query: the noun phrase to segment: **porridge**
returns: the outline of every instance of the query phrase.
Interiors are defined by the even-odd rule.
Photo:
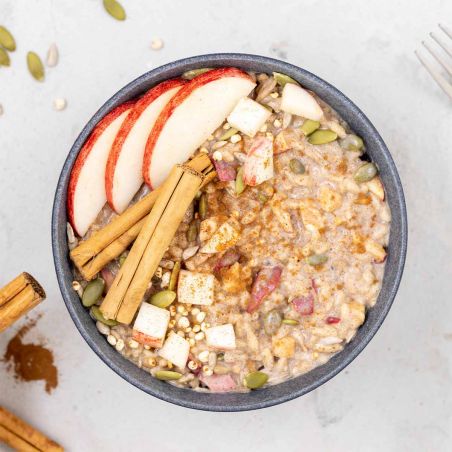
[[[366,159],[365,145],[329,106],[286,75],[245,74],[251,90],[226,107],[223,119],[191,150],[191,154],[208,155],[216,170],[216,176],[196,191],[161,257],[130,320],[108,313],[109,292],[117,290],[127,262],[135,258],[133,240],[109,258],[98,272],[87,276],[75,265],[73,285],[108,343],[126,358],[155,377],[181,387],[213,392],[246,391],[278,383],[305,373],[326,362],[345,347],[365,320],[366,310],[375,304],[382,284],[390,225],[390,212],[376,165]],[[134,180],[126,203],[132,207],[121,212],[109,196],[99,199],[99,213],[94,221],[77,220],[77,203],[81,203],[75,182],[69,190],[75,197],[69,200],[69,245],[73,252],[86,243],[148,196],[159,171],[144,166],[142,179]],[[160,136],[145,139],[145,147],[157,156],[165,136],[165,128],[175,114],[164,122],[165,106],[177,92],[162,100],[151,135],[158,129]],[[125,122],[114,128],[108,147],[109,160],[128,118],[137,110],[138,101],[125,107],[102,130],[111,129],[121,116]],[[209,76],[212,80],[218,70],[191,71],[179,92]],[[186,160],[181,154],[171,165]],[[76,177],[84,178],[82,169]]]

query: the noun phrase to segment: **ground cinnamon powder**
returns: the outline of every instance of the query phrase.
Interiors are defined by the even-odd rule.
[[[9,341],[4,357],[4,361],[10,365],[14,372],[15,378],[20,381],[32,381],[43,380],[45,383],[45,390],[49,393],[58,386],[58,376],[57,369],[54,364],[53,352],[42,345],[22,342],[23,337],[36,325],[37,319],[30,321],[18,331],[16,335]]]

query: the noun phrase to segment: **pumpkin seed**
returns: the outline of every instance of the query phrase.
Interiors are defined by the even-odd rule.
[[[207,197],[205,193],[203,193],[200,198],[199,200],[199,204],[198,209],[200,219],[203,220],[207,217]]]
[[[337,138],[337,134],[331,130],[327,129],[329,130],[317,130],[315,131],[309,136],[308,141],[311,144],[316,145],[320,145],[324,144],[329,143],[336,140]]]
[[[200,69],[195,69],[187,71],[182,74],[182,78],[187,79],[185,80],[190,80],[194,78],[199,75],[209,71],[213,69],[211,68],[198,68]]]
[[[127,251],[126,251],[122,253],[119,258],[119,266],[122,267],[127,258],[129,252]]]
[[[243,178],[243,167],[240,167],[238,171],[237,172],[235,183],[235,191],[237,195],[240,195],[245,189],[245,184]]]
[[[42,62],[39,56],[34,52],[30,51],[27,55],[27,63],[29,71],[34,78],[38,81],[44,81],[45,76],[43,63]]]
[[[305,167],[301,161],[295,158],[293,159],[291,159],[289,163],[290,170],[295,174],[304,174],[305,172]]]
[[[284,74],[276,72],[273,72],[273,76],[278,84],[282,87],[283,87],[288,83],[299,85],[297,81],[296,81],[292,78]]]
[[[297,325],[300,323],[297,320],[293,319],[283,319],[282,322],[283,324],[290,325]]]
[[[162,370],[158,370],[154,375],[157,379],[165,381],[172,380],[177,380],[181,378],[182,374],[178,372],[172,371]]]
[[[101,297],[105,287],[105,281],[101,278],[96,278],[88,283],[84,290],[82,298],[82,303],[85,307],[89,307],[95,304]]]
[[[317,130],[320,126],[320,122],[308,119],[302,124],[301,129],[305,136],[309,136],[310,135]]]
[[[187,233],[187,239],[189,242],[193,242],[196,241],[198,234],[198,225],[196,220],[195,220],[190,223]]]
[[[328,258],[329,257],[325,254],[316,254],[309,256],[306,258],[306,262],[310,265],[312,266],[316,266],[321,265],[327,262]]]
[[[226,131],[219,139],[221,141],[227,140],[230,138],[238,132],[238,130],[232,127]]]
[[[8,54],[6,50],[1,47],[0,48],[0,66],[10,66],[10,59]]]
[[[103,4],[105,9],[111,16],[117,20],[122,21],[126,19],[126,13],[124,9],[120,3],[116,0],[103,0]]]
[[[111,319],[106,319],[103,315],[98,306],[92,306],[90,309],[90,315],[96,320],[106,325],[110,326],[114,326],[118,324],[117,320]]]
[[[268,380],[268,375],[263,372],[259,371],[249,373],[245,378],[244,382],[246,387],[250,389],[257,389],[263,386]]]
[[[378,174],[378,170],[375,164],[370,162],[363,165],[355,172],[354,176],[354,180],[359,183],[362,183],[367,182],[371,180]]]
[[[176,289],[179,273],[181,268],[181,264],[180,261],[176,261],[174,264],[171,275],[169,283],[168,288],[170,291],[174,291]]]
[[[361,151],[364,146],[363,140],[358,136],[353,134],[349,134],[344,138],[339,141],[339,143],[342,148],[348,151],[358,152]]]
[[[267,313],[266,314],[264,318],[264,329],[266,333],[266,334],[271,335],[275,334],[277,332],[281,325],[281,315],[275,308]]]
[[[261,204],[265,204],[268,200],[267,196],[261,192],[259,192],[257,196],[258,199]]]
[[[16,50],[16,45],[15,40],[11,33],[4,26],[0,26],[0,45],[2,46],[6,49],[11,52]]]
[[[175,299],[176,298],[176,294],[174,291],[170,290],[165,290],[158,292],[151,296],[150,301],[151,304],[157,307],[161,308],[165,308],[171,305]]]

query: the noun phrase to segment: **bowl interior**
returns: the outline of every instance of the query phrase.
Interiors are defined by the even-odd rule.
[[[166,401],[191,408],[215,411],[239,411],[268,407],[301,396],[321,385],[346,367],[365,347],[381,325],[391,306],[401,279],[405,259],[407,239],[407,225],[405,205],[402,187],[396,168],[388,150],[381,137],[366,116],[343,94],[325,81],[302,69],[281,61],[260,56],[237,54],[213,54],[189,58],[171,63],[146,73],[123,88],[102,106],[84,128],[72,147],[62,170],[56,191],[52,219],[52,243],[55,267],[62,295],[71,316],[83,337],[98,356],[111,368],[126,380],[146,392]],[[229,393],[223,394],[201,393],[175,387],[157,380],[125,359],[111,347],[101,335],[71,286],[72,277],[67,245],[66,226],[66,194],[71,168],[84,142],[100,119],[118,105],[141,94],[159,82],[177,76],[191,68],[235,66],[245,70],[270,73],[274,71],[285,73],[316,93],[336,111],[365,142],[368,154],[379,167],[392,217],[388,254],[382,288],[375,306],[368,311],[365,322],[352,340],[345,348],[326,363],[301,376],[271,387],[248,393]]]

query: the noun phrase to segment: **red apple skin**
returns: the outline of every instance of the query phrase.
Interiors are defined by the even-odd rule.
[[[119,130],[111,149],[107,162],[105,174],[105,185],[107,198],[107,202],[114,211],[117,211],[114,205],[113,198],[113,183],[116,166],[124,143],[134,124],[144,110],[156,99],[169,90],[183,85],[187,83],[187,81],[180,79],[170,79],[159,84],[147,91],[145,95],[138,100]]]
[[[72,169],[68,186],[67,203],[68,218],[70,223],[77,235],[80,235],[76,229],[74,214],[74,203],[75,193],[79,176],[86,160],[92,150],[93,146],[108,126],[120,115],[125,111],[133,106],[134,102],[130,101],[120,105],[110,112],[97,124],[80,151]]]
[[[206,84],[225,77],[239,77],[246,78],[252,81],[252,78],[245,72],[236,68],[231,67],[229,68],[222,68],[214,69],[199,75],[191,80],[181,89],[174,96],[167,104],[158,117],[147,142],[143,162],[143,177],[146,184],[152,189],[152,180],[150,179],[149,170],[152,159],[153,150],[156,143],[165,124],[174,112],[177,107],[196,89]]]

